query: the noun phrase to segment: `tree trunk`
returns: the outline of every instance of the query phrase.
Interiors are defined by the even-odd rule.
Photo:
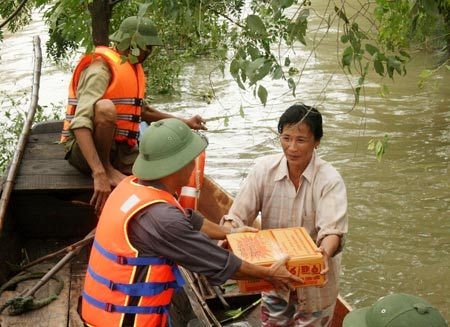
[[[109,44],[109,24],[111,15],[112,7],[108,0],[95,0],[90,3],[88,7],[91,14],[92,24],[92,38],[94,46],[101,46],[99,45],[108,46]]]

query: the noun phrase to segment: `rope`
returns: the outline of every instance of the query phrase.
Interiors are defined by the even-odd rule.
[[[23,313],[41,308],[47,305],[57,299],[62,290],[64,286],[64,282],[60,277],[55,275],[50,277],[58,282],[54,293],[45,298],[39,299],[34,298],[34,296],[23,296],[24,292],[18,296],[7,301],[7,302],[0,306],[0,314],[7,308],[9,307],[8,312],[10,316],[19,315]],[[7,289],[23,281],[33,279],[38,279],[43,277],[46,273],[44,272],[32,272],[28,273],[25,273],[14,277],[0,287],[0,295]]]

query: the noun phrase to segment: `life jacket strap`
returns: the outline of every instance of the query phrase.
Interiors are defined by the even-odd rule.
[[[144,102],[142,98],[111,98],[113,99],[109,99],[115,104],[122,104],[136,106],[141,106],[145,103]],[[76,98],[68,98],[68,104],[70,105],[77,106],[78,104],[78,99]]]
[[[177,289],[181,287],[176,280],[168,282],[143,282],[130,284],[120,283],[116,283],[98,274],[89,266],[87,270],[93,279],[107,287],[111,290],[120,292],[127,295],[134,296],[154,296],[159,294],[168,289]]]
[[[107,250],[100,245],[97,240],[94,239],[93,245],[97,251],[101,253],[105,257],[110,260],[122,265],[144,266],[153,265],[168,265],[173,266],[174,264],[172,260],[166,258],[158,257],[131,257],[119,256],[114,253]]]
[[[139,137],[139,132],[134,131],[130,130],[122,129],[116,129],[116,135],[120,135],[124,136],[128,138],[134,139],[138,139]]]
[[[135,106],[141,106],[145,103],[144,102],[142,98],[111,98],[113,99],[109,99],[115,104],[123,104]]]
[[[169,315],[169,309],[170,305],[154,306],[122,306],[104,302],[100,301],[89,295],[84,291],[82,293],[83,298],[90,304],[104,311],[111,312],[115,312],[127,314],[164,314]]]
[[[141,121],[141,117],[140,115],[126,114],[118,114],[117,117],[118,120],[131,121],[129,122],[140,123]]]

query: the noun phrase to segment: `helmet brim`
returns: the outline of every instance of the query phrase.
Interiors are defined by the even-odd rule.
[[[168,157],[153,160],[148,158],[146,160],[142,154],[139,154],[133,166],[132,170],[132,174],[144,180],[154,180],[171,175],[184,167],[197,157],[207,146],[208,143],[205,137],[194,131],[192,139],[185,147],[181,149],[176,153]]]

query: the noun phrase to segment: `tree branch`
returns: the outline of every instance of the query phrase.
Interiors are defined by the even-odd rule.
[[[221,16],[228,20],[234,24],[242,28],[245,28],[245,26],[244,26],[238,22],[235,21],[231,18],[225,14],[218,11],[210,7],[207,9],[211,11],[214,13],[219,16]]]
[[[0,24],[0,29],[2,28],[12,20],[20,11],[28,1],[29,0],[22,0],[22,1],[12,14],[4,21],[1,23]]]

